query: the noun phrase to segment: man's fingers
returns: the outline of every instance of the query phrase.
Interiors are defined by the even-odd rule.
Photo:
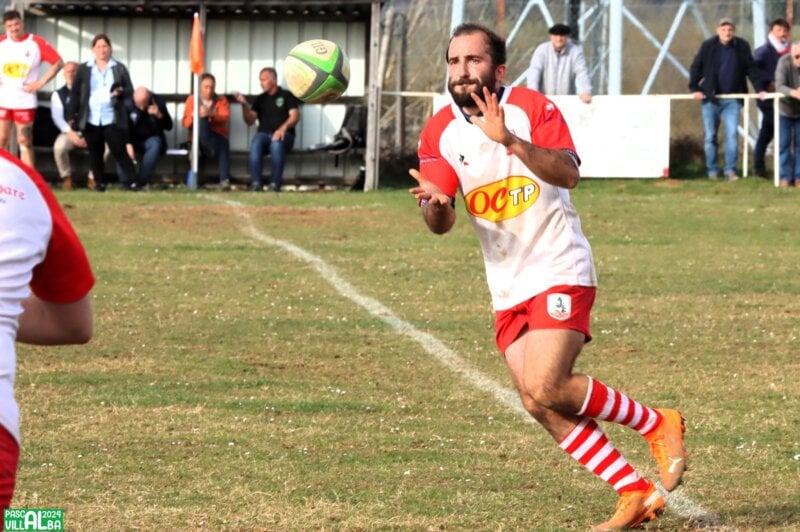
[[[424,179],[421,173],[416,169],[409,169],[409,174],[421,185],[423,184],[424,180]]]

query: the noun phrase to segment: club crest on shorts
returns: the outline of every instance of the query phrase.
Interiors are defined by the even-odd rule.
[[[553,293],[547,295],[547,310],[549,315],[554,319],[563,321],[569,318],[571,314],[571,296],[559,293]]]

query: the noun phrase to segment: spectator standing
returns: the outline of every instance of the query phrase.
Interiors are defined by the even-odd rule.
[[[753,69],[754,88],[758,92],[775,92],[775,73],[778,61],[780,57],[789,53],[790,47],[790,34],[791,28],[788,22],[782,18],[776,18],[770,24],[770,29],[767,42],[754,50]],[[754,151],[754,174],[759,177],[767,177],[765,157],[767,147],[774,137],[774,99],[760,99],[756,103],[761,113],[761,126]]]
[[[527,78],[527,86],[546,95],[571,95],[578,94],[583,103],[590,103],[592,98],[591,82],[587,65],[580,46],[570,40],[571,29],[567,25],[558,23],[552,26],[548,31],[550,35],[550,40],[537,46],[532,56]]]
[[[95,190],[102,192],[106,189],[104,174],[104,155],[106,144],[119,169],[118,179],[123,187],[129,187],[134,184],[135,170],[134,164],[126,150],[128,139],[127,120],[124,101],[132,96],[133,88],[127,67],[113,58],[110,40],[105,34],[98,34],[92,40],[92,51],[95,57],[78,67],[65,113],[65,117],[77,134],[85,139],[89,150],[90,165],[96,184]]]
[[[20,149],[20,158],[30,166],[34,168],[33,125],[37,104],[37,91],[56,76],[64,64],[60,55],[48,42],[38,35],[25,32],[23,21],[20,13],[14,9],[4,12],[3,19],[5,33],[0,38],[0,149],[8,150],[9,146],[12,124],[16,124],[17,141]],[[40,79],[40,66],[43,61],[52,65]]]
[[[215,77],[210,73],[202,73],[199,82],[200,97],[199,110],[199,137],[201,154],[217,159],[220,187],[224,190],[230,190],[230,159],[229,128],[230,112],[229,103],[226,97],[215,92]],[[186,99],[182,121],[183,126],[189,130],[189,138],[192,138],[194,95],[192,94]]]
[[[148,185],[159,157],[166,152],[166,140],[165,131],[170,131],[173,126],[173,121],[163,98],[153,93],[146,87],[138,87],[133,94],[133,98],[125,102],[129,123],[128,127],[129,133],[128,155],[138,160],[138,171],[135,182],[135,189],[140,190]]]
[[[800,186],[800,40],[791,45],[790,54],[784,55],[778,62],[775,76],[776,90],[785,96],[779,100],[780,156],[780,187]]]
[[[86,254],[77,236],[44,179],[35,171],[4,150],[0,150],[0,250],[0,318],[0,441],[0,521],[13,496],[19,457],[20,430],[19,425],[19,408],[14,396],[14,384],[16,364],[15,341],[43,345],[87,343],[92,336],[93,322],[90,293],[95,281]]]
[[[251,107],[240,92],[235,93],[236,101],[241,104],[243,119],[247,125],[251,126],[258,120],[258,129],[251,142],[249,157],[249,166],[251,178],[250,191],[263,191],[262,184],[263,160],[264,153],[268,152],[270,156],[270,183],[267,190],[274,191],[281,191],[286,154],[292,150],[296,136],[294,127],[300,119],[299,102],[291,92],[279,86],[277,80],[277,72],[274,68],[266,67],[259,72],[259,81],[263,92],[257,96]]]
[[[636,430],[648,441],[666,491],[678,487],[685,469],[684,426],[681,414],[673,409],[652,409],[586,375],[574,373],[572,368],[585,343],[590,341],[589,319],[597,284],[591,250],[568,192],[579,183],[578,157],[567,125],[559,110],[542,94],[524,87],[505,87],[501,84],[507,71],[505,41],[489,29],[475,24],[463,24],[455,29],[446,53],[452,103],[438,111],[423,127],[418,148],[420,168],[409,172],[419,183],[409,191],[417,198],[426,226],[437,235],[447,233],[456,221],[455,194],[460,190],[483,252],[486,274],[496,314],[496,341],[526,410],[544,427],[560,447],[615,489],[620,497],[614,517],[596,528],[603,531],[630,528],[655,517],[664,508],[665,500],[651,481],[641,477],[608,440],[597,420],[615,422]]]
[[[710,179],[718,179],[720,175],[718,163],[718,131],[721,121],[725,132],[725,163],[723,171],[726,180],[733,181],[738,179],[737,169],[738,153],[738,129],[741,113],[742,103],[740,99],[718,98],[719,95],[748,93],[747,78],[750,77],[754,85],[751,47],[747,41],[735,36],[735,26],[732,19],[725,17],[720,20],[716,29],[716,35],[703,42],[690,67],[689,89],[695,99],[702,100],[702,115],[704,127],[704,146],[707,174]]]

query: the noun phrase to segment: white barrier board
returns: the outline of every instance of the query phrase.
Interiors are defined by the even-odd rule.
[[[580,168],[582,177],[627,178],[659,178],[668,176],[669,160],[670,98],[651,95],[622,95],[616,96],[594,95],[591,104],[585,104],[576,96],[555,96],[549,97],[560,109],[566,120],[582,163]],[[434,112],[451,101],[448,93],[434,97]]]
[[[581,177],[633,178],[659,178],[668,176],[669,161],[670,101],[667,97],[632,95],[608,96],[593,96],[591,104],[585,104],[576,96],[554,96],[550,98],[558,107],[567,121],[577,151],[581,159]]]

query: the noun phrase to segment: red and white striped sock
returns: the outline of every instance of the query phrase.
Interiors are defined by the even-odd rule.
[[[624,425],[637,431],[644,436],[660,424],[662,416],[655,410],[645,406],[622,393],[588,376],[589,384],[586,397],[582,407],[577,415]]]
[[[589,418],[583,418],[559,444],[562,449],[593,473],[612,486],[620,495],[624,492],[634,490],[647,490],[649,485],[633,468],[612,444],[594,420]]]

